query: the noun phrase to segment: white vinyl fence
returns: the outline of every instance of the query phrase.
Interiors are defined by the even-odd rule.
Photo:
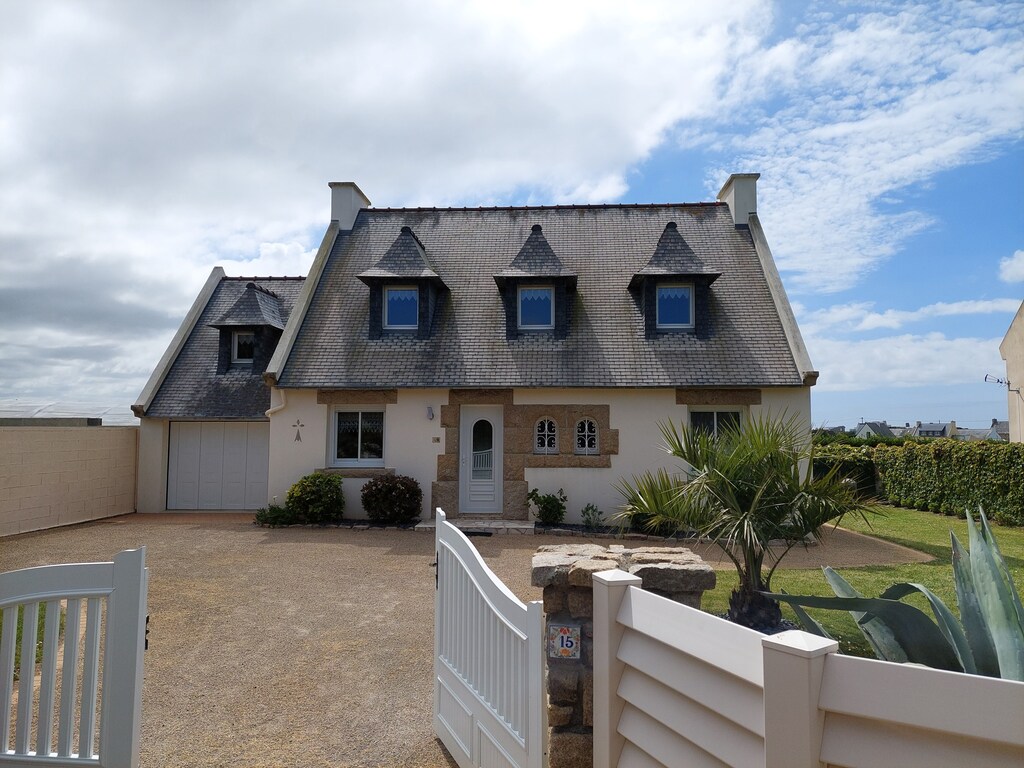
[[[522,604],[486,565],[475,548],[460,530],[446,521],[444,512],[437,508],[436,561],[434,729],[461,768],[504,766],[511,768],[543,768],[546,731],[543,679],[543,618],[541,602]]]
[[[761,768],[817,768],[821,766],[927,768],[1024,765],[1024,683],[838,655],[836,643],[799,631],[766,636],[639,589],[640,579],[620,571],[607,571],[594,575],[594,768],[621,766],[747,766]]]
[[[104,768],[134,768],[138,767],[147,588],[144,548],[120,552],[112,562],[71,564],[37,567],[0,574],[0,607],[4,621],[0,641],[0,766],[70,766],[98,765]],[[40,614],[44,612],[41,663],[35,662]],[[14,680],[16,651],[21,647],[19,679]],[[17,633],[19,611],[22,616],[22,631]]]

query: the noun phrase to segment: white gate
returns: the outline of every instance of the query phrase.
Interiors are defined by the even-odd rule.
[[[112,562],[71,564],[30,568],[0,574],[0,606],[3,622],[0,638],[0,766],[61,766],[67,768],[90,765],[106,768],[138,768],[147,590],[144,548],[120,552]],[[14,679],[16,649],[22,648],[18,683]],[[39,622],[43,624],[40,664],[36,660]],[[58,653],[62,613],[64,617],[63,653]],[[19,611],[23,630],[17,632]]]
[[[518,600],[486,565],[475,548],[457,527],[447,522],[440,507],[436,512],[437,589],[435,599],[435,649],[434,730],[461,768],[541,768],[546,765],[546,712],[543,682],[543,623],[542,602],[525,604]]]

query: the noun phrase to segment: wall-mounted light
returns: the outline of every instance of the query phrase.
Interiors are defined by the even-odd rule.
[[[427,416],[428,420],[433,420],[434,418],[434,412],[432,406],[427,406]]]

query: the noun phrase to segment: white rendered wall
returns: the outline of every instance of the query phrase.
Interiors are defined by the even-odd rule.
[[[603,511],[606,522],[618,511],[623,499],[614,486],[619,480],[660,468],[676,471],[680,463],[662,450],[663,439],[658,424],[669,419],[678,425],[689,423],[689,408],[675,403],[675,389],[666,388],[645,390],[583,389],[553,390],[515,389],[514,397],[515,404],[609,404],[609,428],[619,430],[619,451],[611,459],[612,467],[606,469],[572,468],[545,469],[527,468],[525,474],[529,487],[548,493],[562,488],[568,497],[566,522],[581,523],[581,508],[591,502]],[[745,417],[756,418],[760,415],[795,418],[810,430],[810,389],[806,387],[761,389],[762,403],[748,408],[740,407]],[[724,410],[729,406],[717,406]]]
[[[393,469],[395,473],[411,476],[419,482],[424,497],[421,515],[425,520],[431,516],[430,503],[431,483],[436,479],[437,456],[444,451],[444,432],[440,423],[440,406],[448,400],[446,389],[399,390],[398,402],[384,406],[368,405],[368,409],[385,407],[385,467]],[[317,404],[316,390],[284,390],[287,406],[270,417],[270,472],[268,490],[271,502],[277,496],[277,503],[283,504],[288,490],[302,476],[329,466],[329,454],[332,405]],[[368,478],[344,477],[342,485],[346,501],[345,514],[346,518],[362,518],[366,515],[361,508],[360,491]],[[272,394],[272,406],[281,403],[281,390],[275,389]],[[427,407],[433,408],[434,419],[428,419]],[[301,442],[295,439],[297,430],[301,436]]]
[[[1008,414],[1010,442],[1024,442],[1024,304],[1022,304],[1000,346],[1000,353],[1006,364],[1006,377],[1010,383],[1008,394]]]
[[[162,512],[166,510],[166,498],[168,453],[168,419],[141,418],[140,422],[137,470],[137,511],[143,513]]]

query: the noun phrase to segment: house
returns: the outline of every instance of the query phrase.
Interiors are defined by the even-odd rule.
[[[906,433],[906,436],[915,437],[946,438],[953,438],[957,433],[956,421],[952,421],[947,423],[939,422],[925,422],[917,421],[915,425]]]
[[[963,441],[981,441],[986,440],[991,441],[1006,442],[1006,437],[1003,436],[1007,433],[1007,422],[1002,422],[997,419],[993,418],[989,427],[983,428],[968,428],[958,427],[955,435],[955,439]]]
[[[854,437],[859,438],[881,437],[886,438],[891,438],[896,436],[885,421],[869,421],[867,422],[861,422],[854,433]]]
[[[1016,313],[999,348],[1000,354],[1006,365],[1009,432],[1009,441],[1014,442],[1024,442],[1024,381],[1024,301]]]
[[[306,279],[232,280],[215,271],[134,409],[143,421],[140,443],[140,511],[214,503],[241,475],[239,453],[231,480],[220,434],[228,429],[267,436],[267,475],[262,500],[282,499],[295,480],[318,469],[342,476],[347,516],[362,516],[358,492],[367,479],[385,473],[410,474],[424,488],[423,518],[439,505],[453,516],[479,514],[525,519],[528,489],[566,490],[570,521],[590,502],[611,514],[621,502],[614,483],[644,470],[677,465],[661,449],[660,423],[669,420],[711,430],[767,414],[797,418],[810,427],[810,389],[816,378],[756,213],[756,173],[729,177],[714,203],[462,208],[373,208],[355,183],[332,183],[331,221]],[[235,359],[236,333],[254,330],[252,362]],[[261,477],[245,475],[247,505],[260,497]],[[262,291],[278,295],[279,324],[265,311]],[[270,342],[277,341],[262,377],[264,389],[253,386]],[[260,437],[254,438],[252,462],[262,462]],[[182,487],[182,456],[187,456],[188,477]]]

